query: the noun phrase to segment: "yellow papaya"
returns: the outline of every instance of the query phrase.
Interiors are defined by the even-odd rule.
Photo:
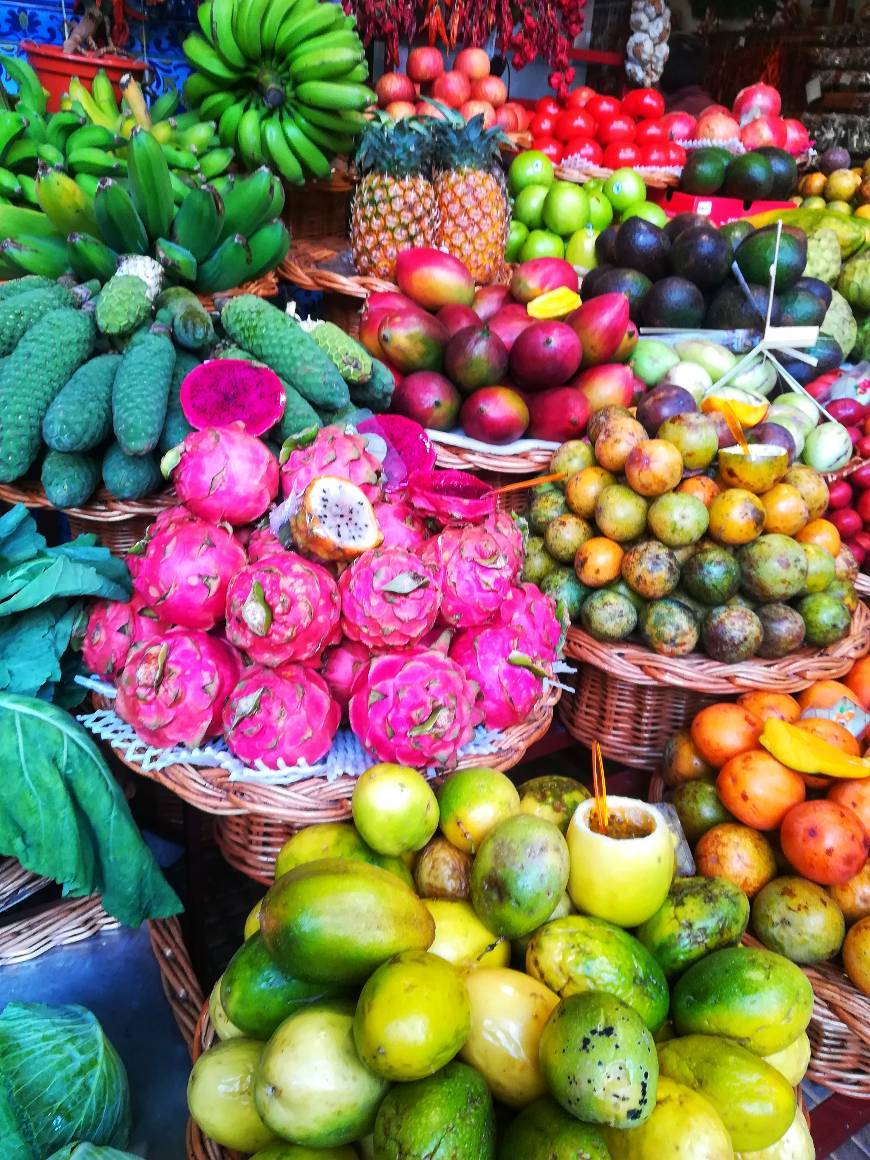
[[[781,763],[798,772],[847,779],[861,779],[870,775],[870,760],[844,754],[841,750],[817,737],[779,719],[769,718],[765,723],[759,743]]]

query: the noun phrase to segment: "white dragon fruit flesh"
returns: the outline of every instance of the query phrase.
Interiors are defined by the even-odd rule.
[[[279,487],[279,462],[261,439],[247,433],[242,422],[222,427],[210,427],[189,432],[182,444],[166,453],[161,464],[164,475],[171,476],[179,500],[195,515],[215,523],[225,521],[235,526],[249,523],[263,516],[277,495]]]
[[[133,726],[142,740],[151,745],[165,748],[180,744],[193,749],[221,732],[221,716],[226,699],[238,682],[242,667],[240,656],[228,643],[201,631],[174,629],[132,647],[118,681],[115,709],[122,720]]]
[[[394,547],[370,551],[355,561],[342,575],[339,580],[342,608],[342,627],[346,637],[361,642],[375,652],[417,643],[434,624],[441,604],[441,579],[438,568],[426,563],[416,554],[402,548]]]
[[[296,554],[282,550],[280,554],[265,556],[238,571],[229,583],[226,604],[226,631],[228,639],[256,664],[272,667],[291,662],[305,662],[320,656],[325,648],[339,638],[340,598],[336,582],[325,568]]]
[[[289,663],[277,670],[254,666],[246,670],[226,701],[223,712],[223,723],[228,746],[240,760],[252,766],[259,761],[269,768],[278,769],[280,762],[293,767],[300,761],[311,765],[328,753],[340,720],[341,710],[331,697],[326,683],[313,669]]]

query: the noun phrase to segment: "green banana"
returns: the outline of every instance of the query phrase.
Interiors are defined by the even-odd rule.
[[[203,101],[198,111],[198,115],[205,121],[215,121],[219,119],[223,112],[238,100],[237,90],[228,90],[223,92],[209,95]],[[177,132],[186,132],[190,130],[181,130]]]
[[[275,46],[278,33],[285,19],[295,6],[298,0],[272,0],[268,7],[262,23],[260,37],[264,54],[270,54]]]
[[[296,124],[309,140],[325,151],[328,156],[351,153],[354,145],[354,137],[350,134],[341,135],[317,125],[309,119],[296,108],[292,113]]]
[[[22,58],[16,57],[0,56],[0,65],[17,87],[20,101],[28,105],[40,114],[45,114],[47,106],[47,92],[43,87],[32,67]]]
[[[95,197],[101,179],[95,175],[84,173],[78,173],[73,176],[76,183],[90,198]]]
[[[208,38],[228,65],[239,70],[246,70],[249,64],[236,41],[233,30],[233,18],[236,6],[236,0],[212,0],[210,15],[210,31]]]
[[[286,181],[291,184],[300,185],[304,184],[305,176],[302,168],[295,154],[288,144],[281,125],[280,115],[276,113],[263,123],[263,140],[266,151],[272,164]]]
[[[203,99],[210,94],[223,91],[225,86],[224,82],[213,80],[198,72],[193,72],[187,76],[184,82],[182,91],[185,104],[192,109],[196,109]]]
[[[290,235],[283,222],[275,220],[260,227],[248,240],[254,266],[249,276],[253,280],[276,268],[285,257],[290,247]]]
[[[344,49],[349,48],[356,49],[360,54],[364,55],[362,43],[356,33],[339,28],[305,41],[299,45],[288,55],[287,61],[295,75],[294,67],[299,60],[313,53],[317,53],[329,49]],[[358,57],[353,63],[357,63]]]
[[[24,137],[38,145],[46,143],[48,139],[48,131],[47,124],[44,118],[23,106],[19,106],[16,111],[24,120],[26,124],[24,132]]]
[[[236,181],[235,175],[231,174],[224,174],[213,179],[209,183],[223,200],[231,192],[235,185]]]
[[[22,189],[18,178],[14,173],[7,169],[0,167],[0,197],[16,200],[22,195]]]
[[[209,181],[219,177],[227,172],[235,157],[233,148],[224,147],[210,150],[199,159],[199,165],[201,176],[204,180]]]
[[[264,218],[268,221],[280,217],[284,209],[286,197],[283,184],[279,176],[273,175],[271,187],[271,198],[269,208]]]
[[[296,90],[296,95],[301,103],[327,109],[340,110],[346,109],[361,110],[376,101],[376,94],[365,85],[357,83],[339,83],[328,81],[308,81],[299,85]]]
[[[161,145],[173,142],[176,136],[177,130],[177,124],[174,118],[153,123],[149,131]],[[130,129],[130,134],[135,126],[135,123]]]
[[[281,115],[281,124],[288,144],[304,167],[308,169],[315,178],[323,180],[329,177],[331,173],[331,165],[329,160],[314,142],[310,140],[296,122],[292,110]]]
[[[342,77],[364,59],[364,53],[361,46],[357,48],[346,48],[324,49],[306,55],[298,59],[292,66],[293,80],[298,84],[308,81],[332,80]]]
[[[204,0],[197,6],[196,17],[202,33],[207,40],[211,40],[210,31],[210,27],[212,4],[211,0]]]
[[[259,64],[263,54],[261,38],[262,25],[270,0],[237,0],[233,29],[236,42],[243,55],[254,64]]]
[[[69,84],[69,94],[73,101],[77,101],[84,110],[88,119],[94,123],[116,131],[120,120],[120,115],[111,115],[106,113],[78,77],[71,77]]]
[[[110,130],[103,126],[87,123],[70,134],[66,141],[66,150],[68,154],[75,151],[88,148],[110,150],[118,147],[123,139]]]
[[[208,257],[214,247],[215,241],[220,235],[224,212],[223,201],[211,186],[205,185],[191,190],[177,211],[172,223],[171,237],[175,243],[186,248],[198,262]]]
[[[36,193],[36,183],[35,178],[27,174],[19,173],[17,175],[21,187],[23,200],[29,205],[34,207],[38,206],[38,201]],[[44,215],[39,216],[44,217]]]
[[[151,105],[150,114],[153,122],[159,122],[174,116],[180,104],[180,91],[173,82],[168,82],[164,91]]]
[[[38,144],[25,138],[19,138],[10,145],[3,158],[4,164],[17,172],[22,171],[32,176],[36,174],[39,161]]]
[[[114,274],[117,268],[119,258],[117,253],[98,239],[86,234],[72,233],[67,238],[71,264],[76,277],[85,280],[96,279],[105,284]]]
[[[112,249],[120,253],[130,253],[147,254],[149,247],[149,240],[146,228],[136,209],[128,189],[120,183],[107,178],[100,180],[94,199],[94,212],[101,239]]]
[[[131,136],[128,155],[129,184],[133,203],[151,239],[155,240],[168,234],[174,210],[174,200],[168,165],[161,146],[145,129],[137,128]]]
[[[219,243],[231,235],[239,234],[248,237],[264,222],[272,201],[272,173],[266,166],[262,166],[246,177],[237,179],[233,188],[224,198],[224,209],[222,226],[215,239]]]
[[[67,164],[70,170],[76,173],[86,173],[100,177],[123,176],[127,173],[127,163],[121,159],[101,148],[88,147],[70,151],[67,157]]]
[[[91,83],[91,95],[96,103],[107,118],[120,118],[120,110],[112,83],[104,70],[100,68],[95,75]]]
[[[196,283],[196,290],[202,293],[213,293],[239,286],[250,279],[254,261],[247,240],[242,235],[236,234],[224,239],[205,262],[200,263]]]
[[[40,167],[37,183],[37,196],[40,206],[59,232],[65,236],[72,232],[82,232],[98,236],[99,232],[95,215],[93,199],[67,174],[60,169]]]
[[[188,174],[182,177],[182,173],[170,169],[170,182],[172,190],[174,205],[178,206],[182,204],[194,187],[193,183],[198,181],[198,175]]]
[[[195,172],[198,168],[198,161],[196,153],[189,148],[180,148],[170,145],[160,145],[166,164],[173,169],[189,172]]]
[[[364,60],[352,69],[342,78],[342,82],[346,84],[356,84],[365,85],[369,78],[369,71],[367,62]]]
[[[189,128],[200,120],[200,116],[198,111],[191,111],[176,115],[171,119],[176,131],[183,131]]]
[[[37,154],[39,161],[49,166],[63,167],[65,163],[65,158],[63,152],[46,142],[37,144]]]
[[[329,3],[320,3],[313,10],[298,18],[285,21],[277,39],[275,49],[275,57],[279,60],[286,58],[293,48],[305,41],[329,31],[341,23],[343,13],[340,5]]]
[[[174,144],[178,147],[184,149],[194,148],[198,150],[204,150],[208,148],[217,126],[215,121],[209,120],[204,120],[189,128],[178,132]]]
[[[190,33],[185,39],[182,45],[183,52],[193,68],[215,81],[226,83],[236,82],[239,75],[238,71],[228,66],[216,49],[198,33]]]
[[[225,147],[233,148],[235,145],[239,123],[249,104],[249,98],[235,101],[224,110],[220,117],[218,125],[218,136]]]
[[[364,114],[349,110],[334,112],[328,110],[320,109],[294,101],[291,106],[301,114],[304,120],[341,136],[349,135],[356,136],[360,133],[368,122]]]
[[[0,115],[0,160],[4,159],[7,151],[21,136],[28,126],[28,121],[15,111],[2,111]]]
[[[247,169],[253,169],[265,163],[265,158],[262,147],[262,127],[261,122],[265,110],[261,107],[251,107],[244,112],[239,122],[237,133],[237,148],[242,161]]]
[[[31,209],[24,207],[0,204],[0,238],[16,238],[22,236],[60,238],[58,232],[47,216],[40,210]],[[21,175],[17,175],[20,182],[22,181]]]
[[[22,274],[32,274],[57,279],[70,269],[70,255],[66,242],[61,238],[22,236],[15,240],[7,239],[0,244],[0,257]]]
[[[83,119],[73,112],[59,112],[52,115],[46,123],[48,143],[62,151],[66,151],[69,139],[75,132],[80,130],[84,125]]]
[[[155,255],[171,280],[185,282],[192,282],[196,279],[198,264],[194,255],[188,249],[162,237],[155,242]]]

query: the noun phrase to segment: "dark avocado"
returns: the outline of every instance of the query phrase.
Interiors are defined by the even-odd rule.
[[[795,284],[794,289],[801,289],[808,290],[823,302],[826,310],[830,306],[832,299],[832,288],[820,279],[812,277],[801,277]]]
[[[596,296],[596,287],[599,280],[606,274],[615,268],[609,264],[603,264],[589,270],[582,278],[581,293],[583,299]]]
[[[652,286],[650,278],[636,270],[622,267],[608,269],[601,277],[595,279],[593,292],[586,289],[586,280],[583,289],[585,298],[593,297],[612,292],[623,293],[628,298],[630,306],[630,319],[639,325],[641,305]]]
[[[747,281],[765,285],[769,282],[769,272],[776,256],[775,291],[781,292],[792,287],[803,274],[807,258],[807,238],[803,231],[787,227],[782,230],[777,254],[777,229],[772,225],[755,231],[745,238],[736,251],[737,264]]]
[[[730,271],[732,252],[729,241],[711,226],[706,225],[684,230],[673,244],[670,253],[671,267],[676,275],[691,282],[702,290],[714,289],[722,284]]]
[[[595,250],[599,263],[614,265],[618,264],[616,256],[615,245],[617,235],[620,227],[618,223],[613,223],[600,232],[595,241]]]
[[[750,222],[744,219],[738,219],[727,223],[719,228],[720,235],[727,238],[732,248],[732,251],[735,251],[744,238],[753,232],[754,228]]]
[[[728,166],[722,191],[726,196],[748,201],[762,200],[769,197],[773,188],[774,180],[773,169],[768,159],[753,152],[734,157]]]
[[[683,231],[691,228],[710,225],[709,219],[699,214],[689,212],[679,214],[669,220],[663,230],[672,243],[678,238]]]
[[[784,326],[818,326],[823,321],[827,308],[823,300],[810,290],[798,287],[794,287],[779,296],[779,301],[781,310],[780,319],[780,324]]]
[[[687,159],[680,176],[680,189],[686,193],[698,196],[713,195],[721,189],[724,182],[728,165],[728,154],[724,157],[717,148],[701,148],[691,153]]]
[[[643,302],[641,309],[641,321],[644,326],[653,327],[672,327],[690,330],[700,327],[704,321],[705,309],[705,300],[699,288],[686,278],[673,276],[662,279],[653,285]]]
[[[749,289],[755,308],[747,299],[741,287],[737,285],[728,285],[719,290],[712,299],[707,310],[705,325],[712,329],[741,329],[758,330],[763,329],[767,309],[768,293],[767,287],[749,283]],[[775,295],[770,318],[772,325],[778,325],[780,318],[780,305]]]
[[[785,370],[791,374],[801,385],[805,385],[818,376],[840,366],[844,360],[843,350],[834,339],[826,335],[819,335],[817,341],[813,346],[806,348],[803,353],[815,357],[818,361],[816,366],[811,366],[799,360],[782,357],[780,361]]]
[[[794,158],[785,150],[774,147],[764,146],[754,151],[768,161],[773,173],[773,185],[770,196],[781,201],[790,197],[796,190],[798,179],[798,170]]]
[[[637,271],[654,280],[667,274],[667,262],[670,242],[662,229],[640,217],[633,217],[622,223],[616,236],[615,249],[617,264]]]

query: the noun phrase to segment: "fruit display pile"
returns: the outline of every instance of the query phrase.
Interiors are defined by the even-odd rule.
[[[685,193],[700,196],[720,195],[748,202],[767,200],[786,201],[794,194],[798,184],[798,170],[794,157],[786,150],[771,146],[763,146],[745,153],[735,154],[723,147],[714,145],[698,148],[689,155],[680,175],[679,189]]]
[[[91,617],[84,647],[85,664],[117,684],[116,712],[150,745],[195,747],[222,734],[238,759],[271,767],[318,762],[328,752],[344,712],[363,748],[377,757],[418,766],[452,766],[479,724],[494,732],[519,724],[534,710],[559,651],[563,629],[554,601],[520,579],[523,533],[506,513],[484,512],[476,522],[456,522],[455,509],[428,461],[397,481],[370,448],[367,437],[339,427],[324,427],[280,462],[263,442],[236,424],[191,432],[166,461],[181,505],[161,513],[128,563],[133,579],[134,603],[98,605]],[[266,527],[252,527],[270,508],[281,488],[285,499]],[[368,436],[387,462],[387,442]],[[208,634],[220,625],[221,638]]]
[[[210,1139],[267,1160],[291,1143],[337,1156],[397,1157],[438,1155],[489,1160],[561,1154],[620,1160],[682,1153],[725,1157],[776,1148],[774,1155],[808,1160],[815,1153],[793,1091],[808,1066],[812,988],[801,970],[780,953],[738,946],[750,916],[746,896],[726,878],[676,878],[672,835],[657,810],[632,798],[610,798],[605,818],[580,784],[566,777],[540,777],[517,790],[503,774],[483,768],[453,773],[435,794],[413,769],[378,764],[360,776],[352,798],[354,824],[317,825],[292,837],[278,855],[274,884],[248,917],[245,940],[215,986],[208,1008],[218,1039],[195,1063],[187,1090],[191,1116]]]
[[[696,119],[687,113],[671,114],[670,132],[677,135],[677,139],[697,143],[727,143],[734,152],[772,148],[783,150],[796,157],[806,154],[811,144],[808,130],[798,119],[781,117],[782,101],[779,91],[773,86],[761,82],[742,89],[737,95],[730,110],[721,105],[707,106]]]
[[[185,103],[205,121],[215,120],[221,145],[235,150],[240,163],[250,171],[268,162],[290,184],[301,184],[308,178],[329,178],[333,157],[349,153],[365,121],[362,112],[376,97],[367,86],[368,68],[353,16],[346,16],[341,6],[322,0],[280,0],[274,3],[239,0],[210,0],[196,8],[201,31],[189,33],[182,48],[193,71],[184,84]]]
[[[802,176],[796,189],[801,198],[801,206],[806,209],[829,209],[843,214],[866,218],[870,217],[870,164],[852,166],[852,159],[847,149],[832,146],[819,156],[817,169]]]
[[[675,733],[664,751],[662,774],[686,836],[693,847],[697,873],[718,880],[724,878],[739,888],[751,901],[751,931],[765,946],[801,965],[819,964],[840,956],[854,986],[870,995],[870,868],[867,837],[870,820],[866,758],[861,757],[868,717],[870,662],[858,661],[844,682],[819,681],[795,698],[774,691],[746,693],[735,703],[712,704],[699,712],[688,729]]]

